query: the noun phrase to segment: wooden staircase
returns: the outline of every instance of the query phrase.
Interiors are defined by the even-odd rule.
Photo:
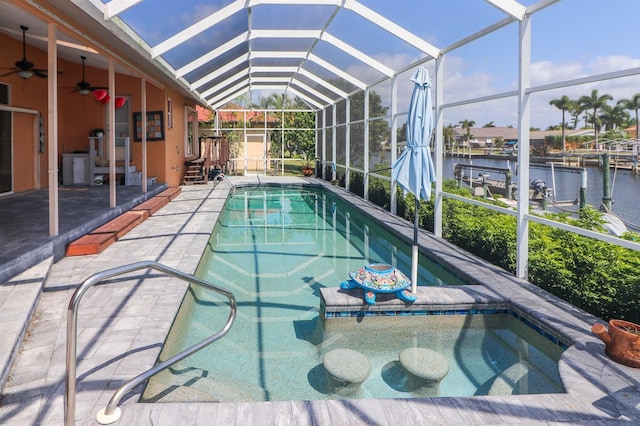
[[[185,162],[185,175],[183,181],[183,185],[207,184],[208,180],[208,172],[211,166],[212,138],[207,138],[204,143],[200,145],[201,151],[201,157],[195,160]]]
[[[186,163],[186,170],[185,175],[183,180],[183,184],[185,185],[206,184],[208,179],[207,173],[205,171],[205,158],[199,158],[199,159]]]

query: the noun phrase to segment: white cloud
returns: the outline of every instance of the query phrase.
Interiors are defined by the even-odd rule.
[[[599,56],[586,66],[589,70],[590,74],[595,74],[618,71],[622,69],[634,68],[635,67],[640,67],[640,59],[625,55],[613,55],[609,56]]]
[[[574,99],[590,94],[594,88],[601,94],[610,94],[614,99],[610,104],[612,105],[620,99],[627,98],[640,91],[640,76],[633,76],[562,88],[544,92],[537,92],[531,95],[531,126],[544,129],[551,125],[559,124],[562,118],[561,111],[549,104],[550,100],[559,98],[564,95]],[[537,86],[632,68],[640,66],[640,58],[622,55],[613,55],[609,56],[596,56],[585,62],[570,61],[555,63],[548,60],[531,63],[531,85]],[[513,78],[506,87],[500,79],[504,77],[482,72],[474,73],[473,68],[460,58],[453,57],[446,60],[445,103],[465,98],[474,98],[516,89],[517,81]],[[445,112],[445,122],[454,124],[463,119],[474,120],[478,126],[493,121],[497,126],[510,125],[517,126],[517,99],[510,98],[454,108]]]
[[[577,62],[569,62],[556,64],[550,61],[539,61],[531,64],[531,83],[533,86],[542,85],[554,82],[584,77],[588,74],[584,69],[583,65]]]

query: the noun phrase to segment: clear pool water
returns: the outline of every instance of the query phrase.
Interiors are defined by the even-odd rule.
[[[337,287],[351,272],[368,263],[391,263],[409,275],[410,248],[339,201],[315,190],[276,188],[265,187],[242,190],[228,201],[213,232],[197,273],[199,277],[227,288],[235,294],[238,302],[238,318],[227,336],[150,380],[143,396],[144,401],[225,401],[308,400],[346,397],[328,387],[321,361],[323,353],[336,348],[354,348],[369,358],[372,368],[369,378],[351,398],[393,398],[419,396],[463,396],[494,393],[546,393],[563,391],[557,373],[557,361],[563,349],[536,333],[508,314],[476,315],[453,315],[387,318],[383,317],[319,319],[319,288]],[[209,336],[221,328],[229,309],[219,297],[203,289],[189,289],[161,354],[163,360]],[[413,345],[438,351],[449,360],[450,371],[436,390],[417,389],[407,381],[398,361],[400,351]],[[418,273],[420,285],[460,285],[461,280],[435,263],[423,259]]]

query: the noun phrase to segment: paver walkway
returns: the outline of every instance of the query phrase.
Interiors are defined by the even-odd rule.
[[[565,305],[552,308],[530,305],[529,314],[542,316],[564,310],[565,316],[554,319],[580,342],[566,351],[560,365],[568,394],[382,400],[320,401],[290,401],[251,403],[203,403],[137,404],[141,389],[136,389],[121,402],[122,417],[115,425],[179,425],[206,424],[221,425],[274,424],[309,425],[378,424],[383,425],[416,424],[599,424],[640,423],[640,371],[611,363],[603,353],[603,345],[588,332],[587,321],[595,319]],[[52,266],[27,334],[0,401],[0,424],[31,425],[64,423],[63,407],[67,305],[74,290],[86,278],[97,272],[142,260],[156,261],[187,273],[194,272],[229,191],[223,182],[215,189],[210,185],[184,187],[181,195],[99,255],[64,258]],[[75,423],[79,425],[95,424],[95,414],[105,406],[117,387],[153,365],[186,289],[186,284],[153,271],[141,271],[100,284],[88,290],[80,306],[78,340],[78,389]],[[457,261],[461,269],[476,275],[479,280],[497,280],[497,276],[522,289],[513,291],[513,300],[529,293],[535,300],[548,298],[535,288],[519,284],[494,268],[424,233],[421,243],[432,246],[438,255]],[[411,224],[390,216],[339,189],[327,186],[372,214],[382,217],[400,233],[412,234]],[[445,297],[471,297],[463,290],[452,289]],[[268,178],[269,181],[302,183],[308,180]],[[232,179],[238,185],[257,178]],[[11,302],[19,303],[18,295],[8,295]],[[486,286],[487,297],[497,289]],[[334,304],[354,302],[335,300]]]

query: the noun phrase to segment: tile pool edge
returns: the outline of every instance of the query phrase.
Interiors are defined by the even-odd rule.
[[[408,304],[398,299],[384,300],[381,304],[371,305],[366,304],[358,293],[359,290],[346,291],[338,288],[321,288],[319,316],[324,319],[332,319],[362,317],[374,317],[378,316],[391,317],[458,315],[473,315],[508,314],[564,350],[571,346],[573,342],[556,330],[520,309],[515,305],[505,300],[484,301],[474,302],[465,301],[458,303],[444,304],[426,300],[425,294],[434,291],[429,287],[420,287],[417,292],[418,300],[412,304]]]

